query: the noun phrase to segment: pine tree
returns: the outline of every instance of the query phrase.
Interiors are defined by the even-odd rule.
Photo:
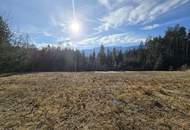
[[[104,69],[105,65],[106,54],[105,53],[105,49],[103,45],[101,45],[99,55],[98,53],[99,58],[99,62],[101,67]]]

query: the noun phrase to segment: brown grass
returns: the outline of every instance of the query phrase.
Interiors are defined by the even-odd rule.
[[[172,130],[190,130],[190,71],[186,72],[137,72],[105,73],[98,72],[80,73],[37,73],[18,75],[14,75],[6,77],[0,77],[0,129],[5,130],[13,129],[24,130],[33,130],[37,129],[42,130],[50,129],[61,130],[70,130],[81,129],[87,130],[91,129],[96,130]]]

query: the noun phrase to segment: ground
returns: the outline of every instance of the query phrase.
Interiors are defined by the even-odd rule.
[[[101,130],[190,130],[190,72],[90,72],[72,73],[52,72],[50,73],[39,73],[7,75],[1,75],[0,80],[0,129],[5,130],[52,130]]]

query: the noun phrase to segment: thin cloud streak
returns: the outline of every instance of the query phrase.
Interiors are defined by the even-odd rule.
[[[150,30],[160,27],[160,25],[158,24],[152,24],[154,25],[149,25],[142,28],[144,30]]]
[[[144,42],[145,40],[145,38],[143,37],[130,34],[126,33],[122,33],[120,34],[114,34],[110,35],[102,36],[91,37],[83,40],[77,43],[75,43],[79,46],[87,47],[92,46],[98,46],[102,44],[106,46],[111,46],[109,45],[114,46],[120,45],[137,44],[141,42],[141,41]]]
[[[170,0],[164,1],[146,0],[139,0],[135,1],[131,1],[131,4],[119,7],[113,11],[110,11],[108,15],[101,18],[100,21],[103,24],[98,27],[98,30],[103,31],[107,31],[112,28],[116,28],[120,26],[125,25],[145,24],[149,23],[158,18],[158,16],[160,16],[171,10],[176,8],[190,1],[190,0]],[[120,0],[116,0],[117,3],[121,2]]]

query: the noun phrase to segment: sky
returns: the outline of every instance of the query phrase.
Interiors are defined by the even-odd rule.
[[[49,44],[54,46],[71,47],[81,49],[94,48],[99,46],[102,44],[106,46],[131,46],[138,45],[141,41],[145,41],[147,37],[154,36],[163,35],[168,26],[172,26],[179,24],[184,26],[190,30],[190,0],[72,0],[48,0],[0,0],[0,15],[8,19],[8,22],[12,30],[18,35],[22,34],[30,36],[30,41],[38,47],[42,47]],[[80,26],[80,30],[77,34],[71,31],[70,27],[72,22],[74,18]]]

